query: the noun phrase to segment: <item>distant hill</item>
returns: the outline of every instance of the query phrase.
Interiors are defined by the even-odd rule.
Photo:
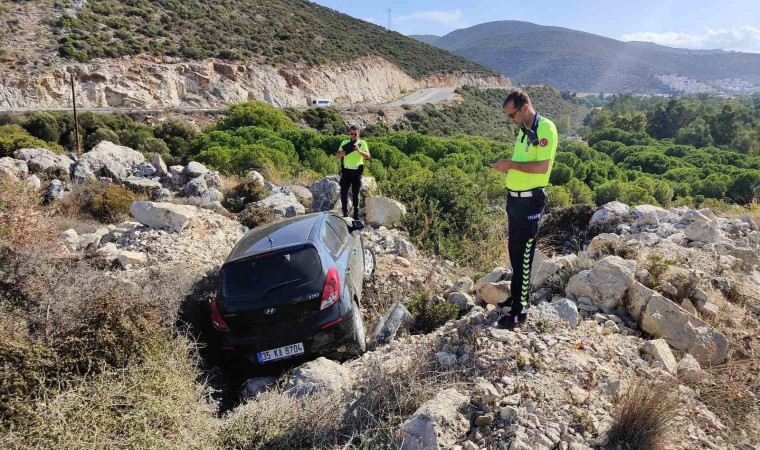
[[[700,81],[740,78],[760,85],[760,54],[755,54],[709,50],[703,51],[676,49],[649,43],[620,41],[580,31],[517,21],[501,21],[482,24],[452,32],[434,41],[436,46],[497,70],[510,77],[514,83],[533,84],[549,84],[561,89],[585,92],[667,93],[672,90],[658,79],[658,75],[672,74]]]
[[[14,47],[25,47],[38,36],[52,39],[47,42],[51,55],[56,53],[68,60],[87,61],[97,58],[113,58],[141,54],[196,60],[214,57],[233,60],[258,60],[268,64],[291,63],[325,64],[331,61],[348,61],[367,56],[381,56],[402,68],[407,73],[416,77],[436,73],[463,71],[477,73],[494,73],[488,69],[458,56],[373,24],[359,20],[309,1],[297,0],[89,0],[85,1],[51,0],[0,0],[0,55],[12,55]],[[29,36],[21,42],[17,38],[21,32]]]
[[[409,35],[409,37],[425,43],[431,45],[432,45],[442,36],[432,35]]]

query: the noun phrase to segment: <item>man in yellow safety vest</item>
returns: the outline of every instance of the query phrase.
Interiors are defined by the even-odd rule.
[[[527,311],[530,307],[529,296],[531,269],[541,217],[548,200],[547,189],[557,147],[558,136],[555,124],[535,111],[526,92],[516,88],[507,96],[503,104],[504,111],[511,121],[520,128],[514,148],[511,160],[502,159],[490,165],[493,169],[506,173],[508,229],[508,250],[513,272],[511,282],[511,293],[509,299],[499,304],[500,307],[510,307],[510,312],[499,319],[497,325],[503,328],[512,329],[523,324],[527,318]]]
[[[341,160],[341,166],[340,191],[343,217],[349,217],[348,210],[348,189],[351,188],[352,194],[352,199],[354,211],[353,216],[354,221],[359,219],[359,194],[362,176],[364,169],[364,158],[370,158],[370,153],[366,141],[360,139],[358,126],[350,126],[349,139],[344,140],[340,145],[335,157]]]

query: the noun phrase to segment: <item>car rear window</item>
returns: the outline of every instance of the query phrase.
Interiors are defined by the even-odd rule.
[[[298,286],[313,280],[320,274],[322,269],[319,254],[313,246],[289,251],[283,251],[244,261],[233,263],[225,267],[222,271],[222,293],[226,299],[242,296],[262,296],[275,289]]]

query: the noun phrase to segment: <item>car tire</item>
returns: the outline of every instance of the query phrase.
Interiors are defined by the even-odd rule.
[[[347,353],[351,356],[359,356],[366,351],[366,333],[360,309],[358,302],[354,299],[353,304],[353,310],[351,316],[352,321],[349,340],[346,345]]]
[[[367,247],[363,247],[363,259],[364,263],[363,274],[365,281],[369,281],[373,277],[376,267],[376,257],[374,252],[371,248]]]

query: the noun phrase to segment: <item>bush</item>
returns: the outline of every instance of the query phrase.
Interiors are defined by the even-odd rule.
[[[45,148],[55,152],[62,152],[63,148],[54,143],[49,143],[31,135],[19,125],[13,124],[0,126],[0,157],[13,157],[15,151],[24,148]]]
[[[639,380],[626,392],[617,405],[613,418],[613,423],[608,433],[610,444],[620,444],[643,450],[666,448],[666,441],[681,408],[677,395],[678,390],[666,384],[660,384],[653,386],[648,385],[645,381]]]
[[[89,151],[102,141],[109,141],[115,144],[120,144],[120,140],[118,134],[112,130],[107,128],[98,128],[95,132],[88,135],[85,139],[84,143],[84,147],[85,151]]]
[[[249,208],[238,214],[238,221],[250,229],[253,229],[270,222],[274,221],[276,217],[273,213],[271,208]]]
[[[88,202],[87,209],[92,216],[105,223],[114,223],[122,221],[129,216],[132,203],[136,200],[135,194],[127,188],[116,185],[108,185],[102,191],[95,194]]]
[[[560,208],[564,208],[569,206],[573,204],[573,199],[572,195],[564,186],[560,186],[550,185],[548,188],[548,201],[547,206],[549,209]]]
[[[60,126],[56,117],[49,113],[45,112],[35,112],[26,118],[22,126],[33,136],[45,141],[55,144],[57,144],[61,137],[61,131]]]
[[[443,325],[449,321],[457,318],[459,310],[458,306],[444,301],[434,302],[429,294],[424,294],[420,293],[412,296],[411,300],[405,305],[410,312],[415,318],[415,322],[411,332],[425,334],[429,333]]]
[[[223,130],[234,129],[249,126],[255,126],[275,131],[296,130],[297,126],[286,114],[269,104],[261,101],[236,104],[229,107],[227,111],[224,119],[217,124],[217,130]]]
[[[225,208],[231,212],[236,213],[242,212],[248,204],[262,200],[268,196],[268,191],[264,186],[254,181],[250,180],[239,184],[226,193],[222,203]]]
[[[564,208],[558,208],[551,211],[545,217],[541,225],[538,244],[540,248],[550,248],[558,252],[569,251],[579,251],[583,248],[583,244],[589,239],[588,232],[588,225],[590,220],[596,209],[593,205],[583,204],[579,204]],[[573,249],[565,249],[566,242],[572,242]]]

